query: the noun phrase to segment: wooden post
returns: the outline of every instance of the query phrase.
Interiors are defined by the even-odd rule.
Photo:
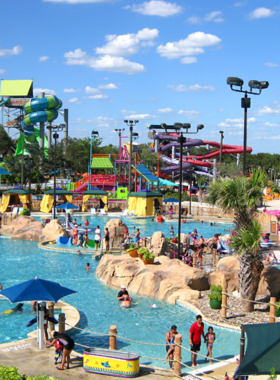
[[[223,290],[222,295],[222,308],[221,312],[222,318],[226,318],[227,314],[226,316],[227,312],[227,295],[223,293],[225,293],[225,290]]]
[[[52,317],[54,317],[54,303],[52,302],[48,302],[47,305],[49,311]],[[49,322],[49,329],[47,330],[51,331],[55,330],[54,325],[52,322]]]
[[[213,249],[213,267],[215,267],[216,263],[216,251],[217,250]]]
[[[65,317],[65,313],[60,313],[59,316],[59,327],[58,329],[59,333],[64,333],[65,331],[65,322],[66,318]]]
[[[176,334],[174,344],[175,342],[174,353],[174,373],[178,376],[180,376],[181,372],[181,347],[179,347],[182,345],[182,335],[180,334]],[[177,345],[181,345],[179,346]]]
[[[270,297],[270,315],[269,322],[271,323],[275,323],[275,319],[276,315],[275,316],[276,309],[275,305],[272,305],[272,303],[275,304],[276,302],[276,297]]]
[[[114,350],[118,349],[117,348],[117,336],[116,338],[117,332],[117,326],[115,325],[111,325],[110,328],[109,332],[110,336],[109,341],[110,342],[109,349]]]
[[[243,328],[241,326],[241,330],[240,345],[240,363],[241,363],[244,356],[245,348],[245,333]]]
[[[195,269],[197,262],[197,255],[195,251],[193,254],[193,266]]]

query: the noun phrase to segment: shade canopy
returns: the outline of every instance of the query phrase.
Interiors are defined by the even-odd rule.
[[[14,188],[16,189],[11,189],[4,192],[2,193],[5,194],[13,194],[26,195],[30,193],[29,190],[18,189]]]
[[[10,175],[10,173],[2,168],[0,166],[0,175]]]
[[[22,283],[3,290],[1,291],[1,295],[9,299],[12,303],[30,301],[43,301],[56,302],[60,299],[66,296],[77,292],[62,286],[59,283],[51,281],[40,279],[38,277],[34,277],[36,278]]]
[[[64,210],[71,209],[69,210],[74,209],[79,209],[79,207],[71,203],[67,203],[69,202],[62,204],[63,205],[59,205],[55,208],[58,209],[66,209]]]
[[[56,195],[72,195],[72,192],[65,190],[56,189]],[[54,195],[54,189],[52,189],[47,191],[43,194],[51,195]]]
[[[153,198],[160,197],[164,196],[162,194],[150,191],[138,191],[140,192],[135,192],[130,194],[129,197],[134,197],[149,198]]]
[[[161,186],[167,186],[178,187],[179,185],[173,182],[166,179],[160,179],[159,184]]]
[[[268,211],[263,212],[269,215],[272,215],[280,218],[280,210],[266,210]]]
[[[180,201],[177,199],[172,197],[164,200],[163,199],[163,203],[177,203]]]
[[[112,169],[114,168],[109,158],[104,157],[100,158],[93,157],[92,160],[91,168],[94,169]]]
[[[88,190],[83,192],[83,195],[102,195],[100,196],[108,195],[108,192],[104,191],[105,190],[95,189],[91,189],[93,190]]]
[[[280,374],[280,363],[279,359],[280,345],[280,323],[266,323],[264,324],[254,324],[242,325],[242,328],[245,330],[247,338],[247,344],[246,353],[239,367],[234,375],[235,378],[244,375],[270,375],[270,369],[274,366],[276,374]]]

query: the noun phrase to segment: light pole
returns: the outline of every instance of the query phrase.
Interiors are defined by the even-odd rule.
[[[220,167],[221,169],[222,155],[223,141],[224,137],[224,133],[223,131],[219,131],[221,135],[220,151]]]
[[[90,149],[90,156],[89,167],[88,171],[90,176],[92,173],[92,168],[91,170],[92,162],[92,144],[93,140],[97,139],[99,136],[99,132],[97,131],[93,131],[91,132]],[[88,190],[91,190],[90,179],[89,177],[88,184]]]
[[[183,133],[190,134],[195,134],[197,133],[204,128],[204,125],[200,124],[197,127],[197,131],[195,132],[189,132],[190,127],[191,129],[191,124],[187,123],[181,124],[183,123],[175,123],[174,126],[175,127],[182,129],[187,129],[184,133],[181,129],[180,135],[177,140],[178,143],[180,143],[180,163],[179,184],[179,204],[178,225],[178,255],[180,258],[181,245],[180,247],[181,241],[181,213],[182,193],[182,168],[183,146],[186,141],[186,139],[183,135]],[[191,185],[190,187],[190,203],[191,201]],[[191,170],[190,172],[190,178],[191,176]],[[190,209],[191,207],[191,202],[190,204]]]
[[[125,123],[129,126],[130,134],[130,145],[129,162],[129,189],[128,187],[129,195],[131,192],[131,173],[132,155],[132,143],[133,131],[133,127],[140,121],[136,120],[124,120]]]
[[[56,219],[56,157],[57,141],[58,137],[59,139],[58,131],[63,131],[64,127],[65,129],[65,124],[56,125],[52,125],[51,123],[47,125],[46,128],[51,130],[51,132],[56,132],[53,134],[54,142],[55,140],[54,149],[54,211],[53,218]]]
[[[125,129],[126,128],[121,129],[120,127],[119,129],[115,129],[115,133],[116,132],[118,133],[119,141],[119,158],[121,161],[121,143],[122,133]]]
[[[262,90],[268,88],[270,82],[266,81],[249,80],[248,85],[250,87],[250,91],[244,90],[242,88],[244,82],[242,79],[235,77],[227,77],[227,83],[230,87],[232,91],[240,92],[245,94],[245,97],[241,99],[241,108],[244,108],[244,141],[243,146],[244,150],[243,155],[243,175],[246,175],[246,159],[247,137],[247,110],[251,105],[251,98],[248,98],[248,94],[256,95],[260,95]],[[253,89],[258,90],[258,92],[254,92]],[[239,89],[234,88],[233,86],[239,87]]]

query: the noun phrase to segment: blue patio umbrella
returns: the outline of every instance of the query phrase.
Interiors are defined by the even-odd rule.
[[[40,279],[36,276],[35,279],[29,280],[1,291],[0,294],[9,299],[12,303],[30,301],[43,301],[56,302],[60,299],[66,296],[77,292],[68,288],[61,286],[59,283],[51,281]]]
[[[9,172],[5,170],[0,167],[0,175],[10,175],[10,173]]]
[[[79,209],[79,207],[73,204],[67,202],[67,203],[57,206],[56,209],[66,209],[64,210],[71,209]]]
[[[177,203],[180,201],[177,199],[172,197],[164,200],[163,199],[163,203]]]

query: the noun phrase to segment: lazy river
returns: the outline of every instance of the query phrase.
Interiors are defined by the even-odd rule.
[[[64,252],[47,251],[39,249],[36,242],[15,240],[0,238],[0,282],[4,289],[35,277],[56,281],[79,292],[63,299],[78,309],[81,315],[80,328],[101,333],[108,333],[110,325],[117,325],[118,335],[142,342],[159,343],[165,343],[165,334],[173,324],[177,325],[179,333],[183,334],[183,345],[188,348],[188,333],[190,326],[195,320],[195,313],[178,305],[173,306],[151,299],[134,296],[134,306],[130,309],[121,309],[116,299],[118,289],[112,289],[101,283],[95,275],[95,271],[98,263],[89,256],[72,254]],[[28,334],[35,326],[27,328],[26,323],[35,316],[31,311],[30,304],[25,304],[22,313],[15,313],[8,315],[1,315],[0,344],[26,338]],[[228,358],[238,353],[240,334],[235,331],[213,327],[217,337],[213,350],[213,356],[217,358]],[[118,349],[132,351],[149,357],[165,359],[165,347],[144,345],[118,339]],[[125,222],[130,230],[136,225],[140,230],[142,236],[150,236],[155,230],[169,231],[170,223],[162,223],[159,229],[159,224],[148,220],[126,218]],[[76,330],[72,337],[77,343],[92,347],[108,347],[108,338]],[[195,228],[205,237],[211,237],[215,233],[232,227],[232,225],[221,224],[213,227],[204,223],[197,223],[189,223],[185,231],[190,232]],[[92,228],[99,224],[102,231],[109,217],[87,217],[77,217],[77,223],[84,223],[88,219]],[[164,364],[160,361],[141,358],[141,363],[168,368],[168,364]],[[15,306],[4,300],[0,300],[0,313]],[[182,354],[184,363],[190,364],[190,354],[183,350]],[[91,271],[86,273],[85,268],[87,262],[91,262]],[[153,310],[150,306],[153,302],[157,304],[158,308]],[[205,355],[207,351],[203,343],[201,353]],[[176,221],[173,221],[173,226],[176,234]],[[200,357],[199,362],[204,364],[204,359]],[[80,347],[76,346],[77,351],[83,352]],[[205,324],[205,330],[209,327]]]

